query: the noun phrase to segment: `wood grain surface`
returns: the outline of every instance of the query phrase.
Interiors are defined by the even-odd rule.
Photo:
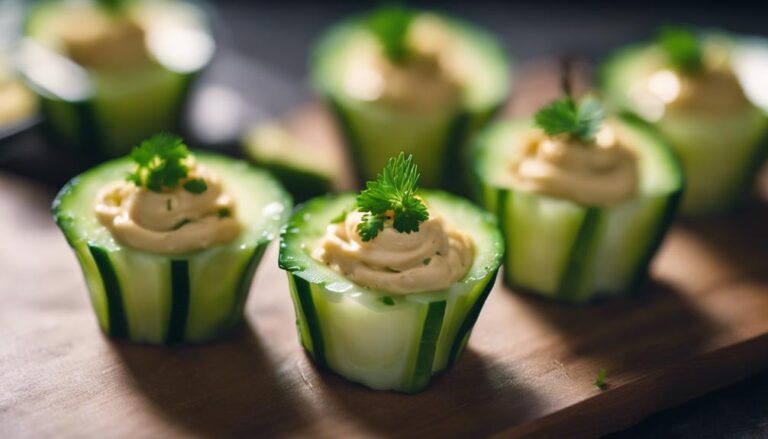
[[[370,390],[314,368],[298,344],[285,276],[276,267],[276,245],[272,246],[259,267],[246,310],[246,323],[229,338],[207,345],[165,348],[114,342],[99,332],[76,260],[49,216],[50,189],[0,172],[0,437],[271,437],[275,436],[474,437],[482,435],[549,437],[589,437],[629,426],[651,413],[748,376],[768,366],[768,177],[764,172],[758,195],[731,216],[694,223],[677,223],[653,265],[652,282],[626,300],[579,307],[565,306],[514,293],[498,282],[482,312],[466,352],[456,367],[436,378],[428,391],[412,396]],[[592,384],[599,369],[606,368],[608,388],[602,392]]]

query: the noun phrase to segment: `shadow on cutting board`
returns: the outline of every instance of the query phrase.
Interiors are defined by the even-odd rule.
[[[697,241],[705,246],[722,264],[727,266],[734,282],[749,279],[768,279],[768,204],[765,199],[759,199],[755,197],[736,207],[734,211],[722,216],[718,217],[681,221],[681,228],[692,235]],[[768,174],[768,167],[764,173]]]
[[[322,371],[321,391],[341,409],[347,412],[374,434],[386,437],[429,437],[439,430],[442,437],[482,437],[529,418],[531,413],[536,411],[538,396],[503,365],[479,354],[469,347],[454,367],[434,377],[430,386],[423,392],[411,395],[382,391],[372,391],[366,387],[349,382],[331,372]]]
[[[222,340],[199,346],[159,347],[117,342],[111,343],[142,393],[174,424],[197,435],[209,437],[264,437],[283,436],[298,432],[307,423],[300,402],[294,394],[285,390],[285,379],[277,373],[277,369],[266,353],[250,322],[246,321],[234,333]]]
[[[638,291],[626,298],[591,305],[569,306],[526,295],[518,303],[529,314],[535,316],[560,334],[556,343],[562,343],[563,351],[572,358],[587,359],[614,374],[629,372],[635,373],[688,358],[706,349],[718,332],[718,323],[709,318],[696,304],[694,295],[676,290],[673,286],[652,278]],[[562,363],[568,363],[570,358],[562,358]]]

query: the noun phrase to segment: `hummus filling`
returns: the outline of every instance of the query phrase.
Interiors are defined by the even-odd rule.
[[[89,6],[74,6],[61,12],[54,22],[55,30],[60,39],[63,53],[82,66],[96,69],[119,70],[144,65],[149,58],[145,43],[145,30],[137,20],[126,14],[115,14]]]
[[[392,227],[391,221],[387,222],[383,231],[370,241],[363,241],[357,230],[364,213],[351,211],[343,222],[329,225],[325,234],[313,251],[313,256],[356,283],[372,289],[401,295],[446,289],[466,275],[474,259],[474,245],[470,237],[462,232],[446,225],[441,217],[431,212],[428,220],[420,224],[418,232],[400,233]]]
[[[570,139],[566,136],[549,137],[540,131],[533,132],[512,159],[511,167],[512,185],[520,190],[538,193],[575,202],[580,204],[601,206],[617,204],[634,196],[638,183],[637,163],[634,154],[618,142],[608,123],[597,133],[594,144],[586,144]]]
[[[203,250],[232,240],[240,233],[241,225],[236,218],[234,199],[226,193],[219,177],[203,165],[192,163],[187,180],[202,179],[208,188],[200,193],[192,193],[180,186],[173,191],[155,192],[126,181],[115,182],[104,187],[97,196],[94,208],[98,219],[112,234],[117,241],[129,247],[154,253],[175,255]]]
[[[630,96],[640,114],[652,121],[658,121],[666,115],[683,114],[697,114],[715,117],[751,108],[752,104],[746,95],[739,79],[732,70],[727,48],[712,44],[705,52],[703,71],[681,72],[664,67],[652,71],[646,78],[635,85],[630,91]]]
[[[359,45],[351,56],[344,75],[344,90],[353,98],[369,102],[375,102],[393,108],[419,112],[452,109],[460,105],[463,89],[464,78],[463,69],[464,58],[461,49],[452,38],[446,26],[436,17],[426,14],[415,18],[408,33],[408,43],[411,50],[407,59],[401,64],[394,63],[385,56],[377,41],[373,39],[360,41]]]

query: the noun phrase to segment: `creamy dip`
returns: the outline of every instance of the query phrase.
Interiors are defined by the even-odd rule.
[[[566,136],[550,137],[539,131],[533,131],[513,158],[511,165],[512,184],[521,190],[543,194],[588,205],[612,205],[632,197],[636,191],[638,176],[636,159],[633,153],[616,141],[613,130],[606,124],[597,134],[594,144],[586,144],[570,139]]]
[[[363,241],[357,230],[364,213],[351,211],[343,222],[329,225],[324,236],[314,249],[313,256],[356,283],[372,289],[395,294],[408,294],[446,289],[465,275],[471,266],[474,256],[474,244],[469,236],[445,224],[441,217],[431,212],[428,220],[420,224],[418,232],[400,233],[393,228],[390,220],[376,237],[369,241]]]
[[[132,17],[125,14],[113,14],[87,5],[71,7],[58,13],[56,19],[52,22],[56,33],[60,38],[62,51],[74,61],[86,67],[104,69],[123,69],[138,65],[143,65],[148,59],[145,41],[145,29]]]
[[[676,71],[667,67],[660,67],[652,71],[630,90],[630,96],[640,113],[649,120],[656,121],[668,114],[699,114],[714,117],[750,108],[752,104],[746,95],[739,79],[732,70],[727,49],[717,44],[710,44],[705,51],[704,66],[701,71],[685,72]]]
[[[190,168],[188,179],[199,178],[205,181],[208,189],[198,194],[187,191],[180,186],[173,191],[155,192],[126,181],[115,182],[104,187],[97,196],[94,208],[98,219],[120,243],[133,248],[161,254],[182,254],[201,250],[230,241],[240,233],[241,226],[236,217],[234,198],[226,193],[219,177],[203,165],[194,164]]]
[[[415,19],[408,32],[407,43],[410,48],[410,55],[403,63],[394,63],[385,56],[377,41],[361,39],[354,52],[349,57],[349,61],[344,74],[344,87],[346,92],[354,98],[364,101],[381,103],[386,106],[414,111],[427,111],[449,109],[459,106],[464,81],[462,52],[453,40],[449,32],[439,18],[428,15],[421,15]]]

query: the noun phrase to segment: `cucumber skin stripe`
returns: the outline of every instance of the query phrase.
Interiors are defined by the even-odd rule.
[[[448,357],[447,368],[455,365],[458,359],[463,342],[473,328],[477,320],[486,300],[495,283],[498,272],[498,268],[491,276],[478,297],[459,328],[456,335]]]
[[[258,245],[254,251],[250,259],[244,268],[239,281],[236,292],[236,303],[233,309],[232,321],[234,325],[241,319],[243,311],[252,283],[255,272],[259,264],[268,245],[268,243]]]
[[[106,251],[99,247],[88,244],[88,248],[96,264],[102,279],[107,301],[109,335],[118,338],[128,338],[129,333],[120,284],[113,266]]]
[[[416,392],[421,390],[427,386],[431,379],[433,369],[434,357],[442,327],[446,306],[446,300],[429,303],[425,318],[422,332],[419,343],[419,347],[411,386],[405,392]]]
[[[296,286],[296,292],[299,299],[301,311],[303,312],[308,328],[307,328],[311,339],[313,348],[311,354],[319,367],[326,368],[326,364],[324,342],[316,310],[313,301],[310,283],[300,277],[291,274],[294,278],[294,282]]]
[[[183,341],[184,337],[189,308],[190,296],[189,265],[188,260],[172,260],[170,264],[171,276],[171,311],[168,328],[166,336],[166,343],[170,344]]]
[[[569,301],[574,301],[574,294],[578,295],[584,276],[588,275],[587,271],[589,264],[589,258],[593,256],[592,251],[596,243],[596,233],[599,229],[602,217],[602,209],[593,207],[589,207],[586,212],[565,267],[558,289],[556,297],[562,298]]]
[[[511,257],[511,245],[507,245],[509,242],[510,235],[509,231],[513,228],[509,224],[510,218],[508,218],[509,205],[515,201],[511,197],[512,192],[507,189],[499,189],[496,195],[497,199],[496,204],[496,216],[498,219],[499,230],[501,231],[502,237],[505,243],[505,252],[503,256],[502,263],[505,267],[504,272],[504,277],[508,284],[512,285],[512,265],[509,261],[509,257]],[[489,185],[486,190],[492,190]]]

